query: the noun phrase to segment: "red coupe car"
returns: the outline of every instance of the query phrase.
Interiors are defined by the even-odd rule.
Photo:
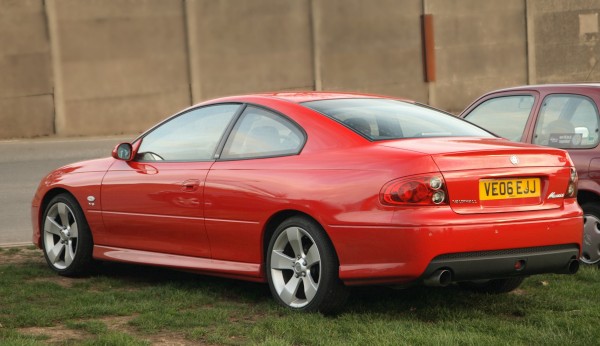
[[[510,140],[548,146],[568,150],[578,172],[578,201],[584,212],[584,235],[581,260],[585,263],[592,264],[600,263],[600,151],[599,140],[600,116],[598,109],[600,102],[600,84],[557,84],[522,86],[493,91],[482,96],[461,113],[461,117]]]
[[[543,273],[575,273],[579,265],[583,220],[577,200],[577,174],[569,155],[564,150],[511,142],[495,136],[463,120],[413,102],[368,95],[308,92],[267,94],[222,98],[193,106],[165,120],[130,143],[118,144],[111,157],[72,164],[51,172],[41,182],[32,203],[33,242],[43,250],[50,268],[64,276],[82,275],[97,259],[173,267],[207,274],[268,283],[277,302],[295,310],[329,312],[343,305],[349,285],[422,283],[440,286],[456,283],[477,291],[506,292],[517,288],[525,276]]]

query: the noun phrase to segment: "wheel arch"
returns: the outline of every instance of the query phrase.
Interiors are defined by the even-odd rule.
[[[596,193],[592,191],[586,190],[579,190],[577,196],[577,200],[580,206],[590,202],[600,204],[600,196]]]
[[[45,212],[51,200],[56,196],[64,193],[70,195],[79,205],[79,202],[75,196],[71,192],[64,188],[60,187],[56,187],[47,191],[43,197],[40,204],[39,211],[37,217],[37,221],[38,227],[40,231],[38,235],[37,242],[38,246],[41,246],[41,239],[43,232],[43,226],[42,219]]]
[[[323,226],[322,223],[307,213],[298,210],[290,209],[287,210],[282,210],[274,214],[269,218],[264,227],[262,239],[262,274],[266,276],[267,265],[266,261],[269,244],[271,238],[278,226],[285,220],[294,216],[302,216],[310,219],[322,227],[324,231],[324,235],[330,243],[333,249],[336,259],[339,265],[339,257],[336,249],[329,235]]]

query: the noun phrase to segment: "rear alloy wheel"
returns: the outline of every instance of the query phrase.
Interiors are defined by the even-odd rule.
[[[584,232],[583,236],[581,261],[587,264],[597,264],[600,260],[600,207],[593,203],[586,203],[581,206],[584,212]]]
[[[91,265],[93,244],[89,228],[82,211],[77,202],[73,197],[67,194],[60,194],[53,198],[48,205],[44,214],[41,224],[43,230],[42,237],[42,247],[48,265],[55,271],[61,275],[68,276],[75,276],[83,274],[88,270]]]
[[[267,258],[267,277],[272,294],[281,305],[300,311],[319,311],[325,313],[330,313],[335,311],[343,305],[348,295],[347,289],[338,278],[339,264],[334,249],[322,228],[314,221],[306,217],[296,216],[288,219],[280,224],[271,238],[268,249]]]
[[[494,294],[507,293],[512,291],[516,289],[521,285],[525,278],[523,277],[516,277],[514,278],[497,279],[489,280],[485,280],[465,282],[460,282],[459,285],[461,288],[480,293],[487,293]]]

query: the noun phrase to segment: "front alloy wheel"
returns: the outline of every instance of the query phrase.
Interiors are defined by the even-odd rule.
[[[91,263],[92,243],[91,237],[88,226],[82,211],[75,199],[69,195],[65,194],[61,194],[52,199],[47,207],[41,224],[43,228],[42,239],[42,246],[47,263],[54,270],[62,275],[69,276],[73,276],[81,274],[85,272]]]
[[[296,310],[311,311],[332,312],[342,306],[347,296],[347,291],[338,278],[338,261],[332,246],[321,227],[312,220],[304,217],[292,217],[281,224],[272,236],[268,250],[267,259],[268,268],[267,273],[270,288],[275,298],[280,304]]]

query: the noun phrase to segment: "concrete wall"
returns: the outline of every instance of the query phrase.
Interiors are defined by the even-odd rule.
[[[423,75],[422,48],[420,16],[422,12],[421,1],[411,0],[329,0],[314,2],[315,34],[317,40],[315,46],[320,72],[321,90],[344,90],[396,95],[424,102],[428,101],[428,91]]]
[[[0,138],[19,137],[30,137],[54,134],[53,82],[51,68],[50,50],[44,9],[42,0],[0,0]]]
[[[228,0],[189,0],[188,7],[190,59],[191,59],[194,102],[226,95],[278,90],[314,90],[313,65],[311,43],[310,2],[306,0],[287,1],[275,0],[254,0],[250,1]]]
[[[437,67],[437,81],[431,85],[431,94],[429,102],[433,105],[454,112],[460,112],[470,102],[485,91],[513,85],[527,84],[527,32],[525,10],[525,2],[521,0],[488,1],[474,0],[449,1],[444,0],[426,0],[425,12],[434,14]]]
[[[57,132],[66,135],[86,135],[112,132],[131,133],[141,131],[179,109],[188,106],[191,102],[189,84],[184,6],[183,1],[143,0],[95,0],[91,1],[69,0],[47,0],[50,28],[53,45],[54,73],[56,77],[57,101]]]
[[[516,0],[494,1],[464,0],[153,0],[0,0],[0,138],[52,135],[95,135],[139,132],[184,107],[216,96],[265,91],[292,90],[343,90],[387,94],[421,101],[457,113],[477,96],[491,89],[521,84],[600,79],[598,32],[600,0]],[[421,14],[433,14],[436,81],[425,82]]]
[[[600,9],[600,0],[580,0],[576,1],[552,0],[527,0],[527,11],[529,31],[530,83],[544,83],[578,81],[598,81],[600,77],[600,54],[598,20]]]

